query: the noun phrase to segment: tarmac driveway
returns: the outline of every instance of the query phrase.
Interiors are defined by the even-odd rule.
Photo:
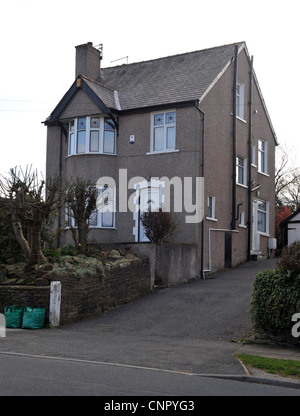
[[[0,352],[10,352],[80,359],[125,365],[146,367],[202,374],[218,374],[243,375],[244,371],[233,355],[238,348],[236,341],[248,335],[251,330],[249,310],[253,281],[258,271],[275,268],[275,260],[264,260],[256,262],[250,262],[233,269],[220,272],[205,280],[200,280],[161,290],[95,318],[55,329],[7,331],[7,337],[0,340]]]

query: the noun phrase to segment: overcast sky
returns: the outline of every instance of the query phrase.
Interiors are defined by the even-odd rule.
[[[289,148],[291,157],[296,159],[296,165],[300,166],[300,145],[298,123],[298,100],[300,96],[299,69],[300,58],[299,51],[299,0],[274,1],[266,0],[212,0],[208,1],[196,0],[175,1],[165,0],[154,0],[146,2],[134,0],[116,0],[112,1],[92,0],[53,0],[48,2],[39,0],[15,0],[1,3],[0,24],[0,123],[1,127],[0,174],[4,174],[13,166],[30,164],[39,171],[45,172],[46,142],[46,128],[42,124],[71,85],[75,78],[75,46],[89,42],[105,45],[102,66],[111,66],[111,61],[128,56],[129,63],[207,48],[245,40],[250,55],[254,55],[254,68],[280,144]],[[127,63],[125,59],[116,63]]]

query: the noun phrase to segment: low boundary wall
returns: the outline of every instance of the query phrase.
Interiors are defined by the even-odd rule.
[[[105,270],[105,277],[85,275],[78,277],[66,271],[51,276],[52,281],[56,281],[61,282],[61,297],[60,324],[66,324],[89,318],[108,311],[141,296],[151,293],[150,271],[148,259],[142,259],[131,262],[127,264],[117,265],[109,270]],[[4,313],[4,307],[11,305],[38,307],[46,307],[46,323],[49,319],[50,286],[14,286],[0,285],[0,313]]]

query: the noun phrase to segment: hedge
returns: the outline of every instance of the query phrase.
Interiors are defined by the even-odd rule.
[[[285,332],[290,332],[293,325],[292,320],[292,316],[296,313],[300,313],[300,275],[294,275],[292,279],[290,274],[286,275],[279,272],[279,270],[271,270],[258,273],[254,281],[251,305],[251,318],[256,330],[263,330],[275,335],[281,334]]]

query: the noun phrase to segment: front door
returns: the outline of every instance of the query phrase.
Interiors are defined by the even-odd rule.
[[[160,200],[159,195],[160,189],[158,188],[149,187],[140,190],[140,205],[139,216],[140,214],[139,223],[139,241],[141,242],[145,242],[149,241],[145,233],[145,230],[142,223],[142,216],[144,212],[148,211],[150,207],[154,211],[159,209],[160,205]]]

